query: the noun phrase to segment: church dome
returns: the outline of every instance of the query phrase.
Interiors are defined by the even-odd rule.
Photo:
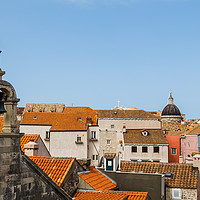
[[[168,105],[166,106],[165,107],[163,110],[161,115],[163,116],[164,115],[180,115],[181,117],[181,113],[179,109],[176,105],[173,104],[173,98],[171,93],[170,92],[170,97],[168,99]]]
[[[180,111],[176,105],[172,104],[169,104],[166,106],[165,107],[163,110],[161,115],[163,116],[164,115],[181,115]]]

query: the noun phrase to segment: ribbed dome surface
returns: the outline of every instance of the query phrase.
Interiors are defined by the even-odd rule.
[[[165,107],[163,110],[161,115],[181,115],[180,111],[176,105],[172,104],[169,104],[166,106]]]

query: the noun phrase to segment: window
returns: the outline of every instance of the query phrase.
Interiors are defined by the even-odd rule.
[[[172,198],[174,199],[181,200],[181,189],[173,189],[172,187]]]
[[[115,128],[114,127],[114,125],[111,125],[111,129]]]
[[[144,136],[148,136],[149,132],[148,134],[148,131],[144,130],[140,132],[142,133],[141,134]]]
[[[132,146],[132,152],[137,152],[137,146]]]
[[[171,148],[171,154],[176,155],[176,148]]]
[[[158,160],[153,160],[153,162],[161,162]]]
[[[77,136],[77,142],[81,142],[81,137],[79,136]]]
[[[107,145],[110,145],[111,144],[111,140],[107,140]]]
[[[154,147],[154,153],[159,153],[159,147]]]
[[[93,161],[98,160],[98,155],[92,155],[92,159]]]
[[[92,159],[94,162],[95,158],[95,155],[92,155]]]
[[[50,137],[50,131],[46,131],[46,139],[49,139]]]
[[[37,119],[37,116],[34,116],[33,119]]]
[[[96,139],[96,131],[91,131],[91,139]]]
[[[147,147],[143,146],[142,148],[142,152],[145,153],[149,152],[148,151]]]

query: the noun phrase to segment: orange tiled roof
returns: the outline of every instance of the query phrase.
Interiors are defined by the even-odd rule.
[[[65,107],[63,111],[63,113],[91,113],[89,112],[93,113],[94,111],[92,108],[88,107]]]
[[[200,126],[198,123],[197,126],[190,130],[183,132],[182,135],[196,135],[200,134]]]
[[[51,131],[61,131],[80,130],[87,130],[88,125],[87,123],[89,118],[89,122],[93,125],[97,125],[97,115],[96,111],[93,110],[88,108],[85,110],[90,110],[87,112],[78,112],[79,109],[75,107],[72,108],[70,108],[70,111],[64,111],[63,113],[49,112],[25,112],[24,115],[21,125],[51,125]]]
[[[44,157],[30,156],[29,158],[39,166],[52,180],[60,186],[63,182],[74,161],[75,159],[76,158],[64,157]]]
[[[29,142],[31,141],[29,140],[34,140],[35,143],[38,139],[39,138],[39,134],[25,134],[21,139],[21,149],[24,153],[25,152],[24,145],[28,143]]]
[[[101,190],[101,191],[104,190],[108,190],[112,189],[116,187],[116,184],[115,184],[109,179],[99,171],[93,166],[90,166],[89,168],[90,172],[87,172],[79,174],[79,178],[80,177],[86,182],[93,188],[98,191]]]
[[[4,122],[4,116],[0,116],[0,131],[1,133],[3,128]]]
[[[122,161],[121,164],[121,171],[124,172],[129,172],[134,171],[136,172],[143,171],[143,173],[151,173],[156,174],[154,173],[164,174],[168,172],[174,174],[173,178],[167,178],[165,179],[165,183],[168,187],[185,188],[192,189],[196,189],[197,187],[199,170],[194,170],[192,166],[192,165],[186,164],[182,164],[162,163],[152,163],[142,162],[126,161]]]
[[[97,192],[87,192],[77,195],[77,197],[75,197],[75,200],[94,200],[92,199],[99,200],[107,199],[112,200],[122,200],[126,199],[131,200],[146,200],[148,196],[148,193],[146,192],[141,192],[123,191],[104,191],[100,192],[101,191]]]

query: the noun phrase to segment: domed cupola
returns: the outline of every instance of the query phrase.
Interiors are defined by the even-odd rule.
[[[161,117],[162,122],[176,122],[181,123],[182,118],[181,113],[179,109],[173,102],[173,99],[171,91],[170,93],[170,97],[168,99],[168,105],[166,105],[162,112]]]

